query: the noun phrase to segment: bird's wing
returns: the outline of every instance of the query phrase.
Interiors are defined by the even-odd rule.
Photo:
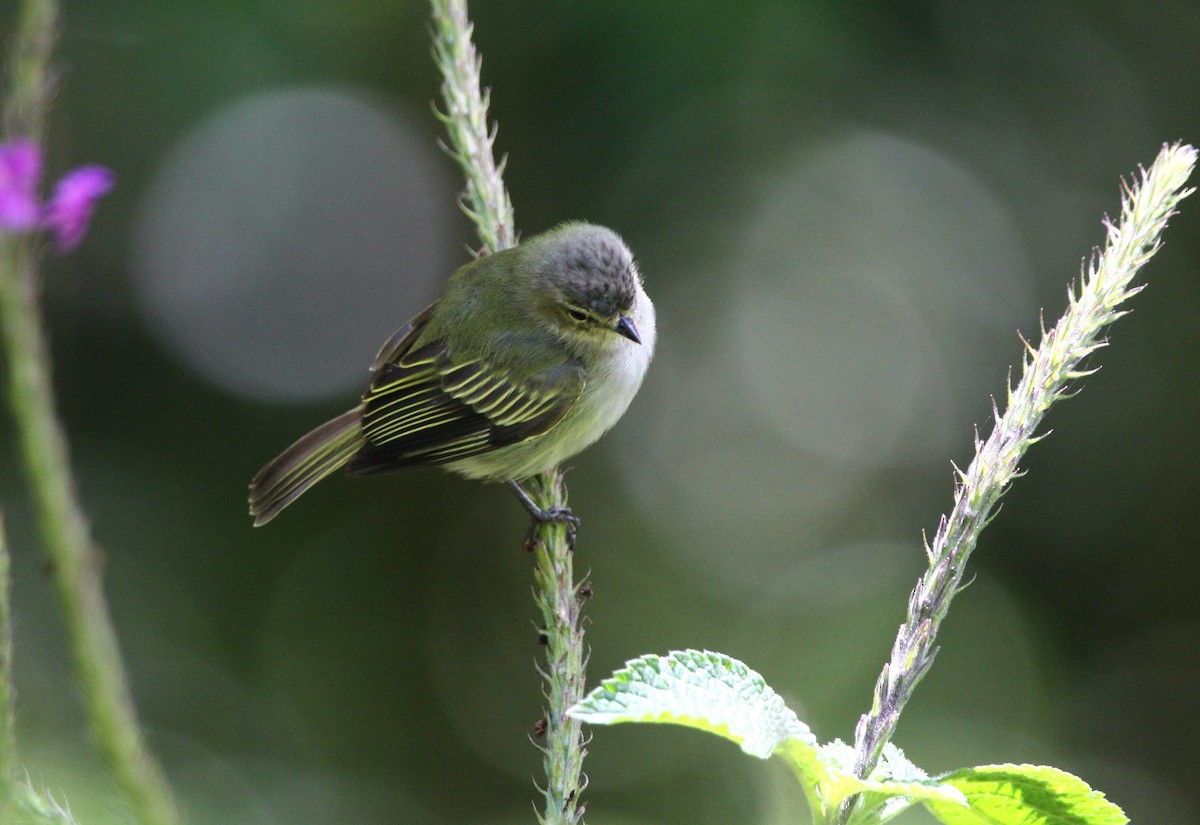
[[[518,380],[482,360],[453,361],[444,342],[436,342],[406,352],[416,337],[416,329],[405,340],[400,333],[391,349],[391,359],[378,364],[371,386],[363,401],[362,434],[366,442],[346,467],[349,474],[364,475],[417,466],[434,465],[478,455],[547,432],[560,421],[582,392],[584,381],[582,368],[571,363]]]
[[[423,331],[438,303],[434,302],[415,316],[403,327],[396,332],[380,349],[371,367],[371,371],[374,376],[378,376],[381,371],[406,353]]]

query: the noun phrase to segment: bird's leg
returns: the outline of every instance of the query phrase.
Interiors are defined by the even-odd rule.
[[[568,507],[559,507],[544,509],[538,506],[518,481],[512,480],[509,484],[524,507],[536,523],[561,523],[567,526],[569,538],[573,540],[580,523],[580,519],[574,515]]]

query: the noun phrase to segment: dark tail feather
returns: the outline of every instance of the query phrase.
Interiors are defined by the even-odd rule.
[[[363,444],[361,433],[361,409],[354,409],[323,424],[301,438],[266,466],[255,476],[250,485],[250,512],[255,518],[254,526],[261,526],[275,517],[278,513],[315,483],[345,464]]]

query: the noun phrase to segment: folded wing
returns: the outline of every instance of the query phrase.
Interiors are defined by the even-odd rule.
[[[419,335],[409,333],[406,341],[398,341],[389,353],[391,360],[377,365],[371,388],[363,399],[362,416],[363,445],[346,466],[351,475],[364,475],[420,466],[441,464],[485,453],[545,433],[561,420],[583,390],[583,371],[578,365],[567,364],[518,380],[480,360],[454,361],[444,342],[429,343],[416,350],[404,351],[403,345],[411,345]]]

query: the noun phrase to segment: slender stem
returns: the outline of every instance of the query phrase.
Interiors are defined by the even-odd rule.
[[[546,643],[545,694],[547,701],[545,743],[542,747],[547,780],[542,822],[560,824],[581,822],[584,810],[579,798],[587,782],[581,766],[585,753],[580,723],[567,717],[566,710],[583,698],[586,658],[581,625],[582,600],[574,578],[572,563],[572,537],[561,523],[540,523],[535,526],[536,589],[534,597],[543,616]],[[434,58],[443,76],[443,111],[437,114],[447,128],[448,142],[444,148],[460,166],[466,178],[466,187],[459,204],[474,223],[486,252],[493,252],[513,246],[516,239],[512,205],[502,179],[503,161],[497,163],[492,150],[496,133],[487,120],[489,94],[480,87],[481,60],[475,49],[465,0],[432,0]],[[566,507],[567,491],[558,467],[524,482],[527,490],[539,508],[550,509]]]
[[[70,472],[66,440],[54,409],[47,344],[41,327],[36,288],[36,252],[30,236],[7,236],[0,240],[0,321],[9,374],[9,398],[23,460],[38,514],[43,541],[50,558],[75,665],[93,734],[129,806],[143,825],[165,825],[178,819],[159,768],[144,749],[124,672],[117,641],[104,599],[100,575],[101,555],[93,543]]]
[[[1070,384],[1094,371],[1081,366],[1085,358],[1106,345],[1103,335],[1106,327],[1126,312],[1117,308],[1143,288],[1131,284],[1140,269],[1160,247],[1161,234],[1180,200],[1193,192],[1184,188],[1198,157],[1193,146],[1165,146],[1149,170],[1139,169],[1138,179],[1123,185],[1122,212],[1117,225],[1106,220],[1107,242],[1103,251],[1092,255],[1078,285],[1069,288],[1067,310],[1051,330],[1042,329],[1039,347],[1027,343],[1021,378],[1015,388],[1008,386],[1007,407],[1002,414],[993,401],[994,427],[986,442],[975,436],[975,456],[966,471],[958,470],[951,514],[942,517],[932,543],[925,542],[930,566],[910,596],[907,619],[897,635],[889,662],[884,667],[877,682],[871,710],[862,716],[856,728],[856,773],[865,779],[874,769],[897,724],[902,709],[936,656],[935,637],[952,599],[961,588],[967,560],[1011,481],[1019,474],[1018,465],[1026,450],[1042,437],[1035,433],[1052,403],[1070,396]],[[848,803],[838,812],[838,822],[849,822],[854,807]]]
[[[434,58],[443,75],[442,94],[445,112],[434,110],[447,129],[448,143],[442,146],[459,165],[466,179],[466,187],[460,199],[460,206],[473,221],[486,252],[494,252],[516,245],[516,236],[512,204],[502,178],[504,161],[497,163],[493,151],[496,129],[488,124],[489,91],[481,88],[481,60],[472,41],[473,27],[468,18],[466,0],[432,0]]]
[[[46,106],[54,85],[50,63],[57,34],[58,0],[25,0],[20,9],[16,35],[12,43],[9,68],[10,81],[4,106],[4,127],[8,137],[23,136],[40,143],[46,120]]]
[[[0,515],[0,825],[6,825],[13,820],[18,782],[16,753],[14,713],[14,691],[12,673],[11,559],[6,542],[2,513]]]
[[[50,556],[61,607],[92,732],[132,812],[143,825],[171,825],[179,820],[160,770],[144,748],[100,581],[101,555],[93,543],[70,471],[66,438],[55,411],[49,352],[39,308],[38,242],[32,234],[0,233],[0,326],[8,376],[8,399],[46,550]],[[5,107],[5,125],[10,134],[38,138],[44,133],[51,82],[48,68],[56,34],[57,6],[52,0],[25,0],[13,52],[10,88]]]
[[[542,747],[547,778],[545,811],[541,821],[548,823],[573,823],[582,821],[584,808],[579,799],[588,782],[581,766],[586,755],[580,720],[567,716],[567,710],[583,700],[585,691],[586,653],[581,622],[584,582],[574,583],[572,537],[563,523],[539,523],[534,545],[536,560],[535,576],[536,582],[535,599],[542,613],[545,638],[546,666],[542,673],[547,703],[545,743]],[[567,492],[561,473],[556,469],[527,481],[532,497],[543,506],[566,506]]]

